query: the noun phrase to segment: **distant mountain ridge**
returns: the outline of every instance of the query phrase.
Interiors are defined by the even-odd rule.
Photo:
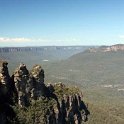
[[[124,44],[115,44],[117,45],[107,46],[102,46],[98,48],[90,48],[87,50],[85,51],[92,52],[111,52],[124,51]]]
[[[32,65],[33,66],[34,63],[38,63],[38,64],[42,63],[46,63],[55,61],[67,59],[69,57],[70,57],[75,54],[82,52],[91,47],[94,47],[92,46],[38,46],[40,47],[36,46],[32,47],[34,46],[30,47],[0,47],[0,60],[5,60],[11,64],[9,64],[10,72],[13,72],[10,70],[13,70],[16,65],[17,67],[18,63],[22,62],[28,65],[29,69]]]
[[[5,52],[14,52],[29,51],[34,51],[32,52],[36,51],[40,51],[55,50],[78,50],[82,49],[82,47],[84,48],[86,46],[38,46],[40,47],[1,47],[0,49],[0,53]]]

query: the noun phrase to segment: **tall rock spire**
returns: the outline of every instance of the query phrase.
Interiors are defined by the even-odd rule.
[[[27,106],[29,103],[29,98],[27,88],[29,84],[28,85],[29,81],[29,73],[27,69],[25,64],[21,63],[17,69],[15,71],[13,75],[14,75],[14,79],[15,85],[18,95],[18,104],[21,106]]]

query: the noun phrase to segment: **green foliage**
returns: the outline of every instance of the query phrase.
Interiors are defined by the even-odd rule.
[[[74,86],[68,87],[63,86],[63,89],[61,86],[57,85],[54,86],[55,92],[55,93],[60,100],[63,96],[64,95],[73,95],[80,92],[79,88],[77,87],[72,87]]]
[[[124,124],[124,116],[123,118],[124,109],[121,110],[116,110],[116,107],[118,106],[113,106],[114,105],[108,106],[102,104],[100,105],[90,104],[89,102],[89,109],[91,113],[90,118],[89,116],[89,121],[85,123],[88,124]],[[117,114],[118,113],[120,112],[118,111],[120,111],[121,114],[121,116]],[[115,111],[117,112],[115,113],[111,112],[114,110]],[[112,111],[112,106],[113,108],[113,109]]]
[[[54,63],[50,65],[49,66],[46,70],[48,76],[47,77],[47,82],[52,81],[56,81],[54,82],[60,81],[63,83],[70,85],[72,84],[80,87],[80,88],[83,92],[86,99],[88,99],[83,101],[88,101],[89,105],[89,109],[91,113],[91,115],[89,119],[88,124],[123,124],[124,122],[124,116],[123,118],[124,112],[123,106],[124,100],[124,92],[122,91],[118,91],[119,88],[124,88],[124,52],[118,51],[120,52],[112,52],[104,53],[100,52],[94,53],[87,53],[89,52],[81,53],[77,54],[64,61],[59,62],[54,64]],[[113,87],[114,88],[106,88],[103,86],[107,84],[108,85],[112,85]],[[90,108],[91,104],[93,106]],[[114,86],[118,85],[115,88]],[[50,76],[53,75],[55,76]]]
[[[44,122],[44,117],[48,108],[50,108],[50,106],[54,106],[52,105],[56,104],[56,101],[52,99],[48,100],[49,99],[43,99],[39,100],[33,101],[31,105],[29,106],[31,107],[25,108],[21,108],[17,105],[18,106],[14,107],[14,109],[17,115],[17,116],[16,120],[17,119],[19,124],[31,124],[36,123],[38,124],[38,122]]]
[[[22,108],[17,105],[14,108],[15,111],[17,116],[16,117],[15,121],[16,120],[15,122],[12,123],[25,124],[45,124],[45,118],[44,118],[46,114],[47,110],[48,109],[52,106],[56,107],[57,105],[57,101],[52,98],[48,99],[49,98],[44,98],[43,96],[43,98],[39,100],[35,100],[31,102],[31,105],[27,108]],[[54,87],[55,91],[54,93],[55,93],[59,100],[63,97],[64,94],[69,95],[71,95],[79,92],[79,89],[75,87],[68,88],[70,87],[65,87],[65,85],[62,89],[59,85],[55,85]]]

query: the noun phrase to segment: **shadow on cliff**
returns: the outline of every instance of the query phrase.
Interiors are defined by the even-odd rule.
[[[82,114],[85,116],[83,116],[84,118],[83,117],[84,122],[88,121],[88,115],[90,115],[90,111],[88,109],[88,104],[86,107],[86,104],[82,101],[81,100],[80,107],[79,109],[84,111],[83,112]]]
[[[0,124],[11,124],[11,122],[15,119],[16,115],[16,114],[13,109],[12,107],[13,103],[11,98],[9,92],[6,91],[6,86],[5,86],[2,84],[0,84]]]

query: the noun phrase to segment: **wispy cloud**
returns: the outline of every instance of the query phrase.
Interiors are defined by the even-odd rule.
[[[80,39],[74,38],[68,38],[64,39],[61,39],[57,41],[64,42],[75,42],[80,41]]]
[[[80,39],[74,38],[70,38],[58,39],[46,39],[38,38],[40,39],[35,39],[35,41],[48,42],[68,42],[81,41]],[[34,41],[34,39],[31,40]]]
[[[72,38],[58,39],[52,39],[38,38],[30,38],[18,37],[14,38],[6,37],[0,37],[0,42],[25,42],[34,41],[45,42],[49,42],[53,41],[64,42],[62,41],[66,42],[75,41],[80,41],[80,39]]]
[[[45,45],[45,46],[48,45],[77,45],[81,43],[81,40],[77,38],[71,38],[73,37],[59,39],[49,38],[32,38],[16,37],[15,38],[9,37],[0,37],[0,46],[37,46],[42,45],[40,46]]]
[[[124,35],[120,35],[118,36],[120,39],[124,39]]]
[[[28,42],[33,40],[29,38],[27,38],[20,37],[14,38],[4,37],[0,37],[0,43],[5,43],[16,42],[14,43],[23,42]]]
[[[51,38],[53,39],[48,39],[42,38],[44,39],[40,38],[35,40],[36,41],[38,41],[34,43],[36,44],[37,42],[37,44],[48,45],[77,45],[81,43],[81,40],[77,38],[67,38],[55,39]],[[32,40],[34,41],[34,39]]]

